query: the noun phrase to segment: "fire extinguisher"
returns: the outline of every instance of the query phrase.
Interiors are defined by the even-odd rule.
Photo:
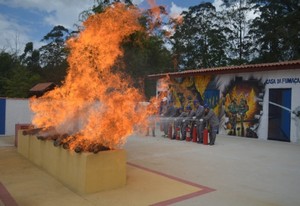
[[[190,125],[187,125],[186,130],[186,141],[191,141],[191,129]]]
[[[172,139],[172,125],[173,124],[169,123],[168,130],[168,138],[171,139]]]
[[[203,131],[203,144],[206,145],[208,144],[208,130],[206,127]]]
[[[176,140],[180,140],[180,127],[178,125],[176,128]]]
[[[197,126],[195,121],[193,128],[192,135],[192,140],[193,142],[197,142]]]

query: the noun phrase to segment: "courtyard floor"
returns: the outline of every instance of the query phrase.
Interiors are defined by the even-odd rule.
[[[157,130],[157,137],[133,135],[129,137],[124,147],[127,153],[127,181],[126,186],[113,190],[90,194],[77,194],[68,188],[18,153],[14,143],[14,137],[6,137],[0,136],[0,205],[38,206],[93,205],[115,205],[130,206],[157,205],[196,206],[200,205],[225,206],[251,206],[270,205],[295,206],[300,205],[300,144],[272,141],[267,141],[222,135],[218,135],[214,146],[204,145],[191,142],[172,140],[162,137]]]

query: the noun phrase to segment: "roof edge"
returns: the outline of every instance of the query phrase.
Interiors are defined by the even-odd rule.
[[[172,77],[180,77],[200,75],[213,74],[217,74],[236,73],[253,72],[266,71],[283,70],[296,69],[300,69],[300,60],[292,60],[294,61],[289,61],[272,63],[250,64],[246,65],[232,66],[218,67],[210,68],[206,68],[191,70],[187,70],[179,72],[174,72],[155,74],[148,75],[147,78],[152,79],[157,79],[169,76]]]

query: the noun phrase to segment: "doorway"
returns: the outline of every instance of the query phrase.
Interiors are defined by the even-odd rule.
[[[269,120],[268,129],[268,139],[271,140],[276,140],[281,141],[290,142],[290,135],[291,113],[291,89],[270,89],[269,92],[269,112],[268,116]]]

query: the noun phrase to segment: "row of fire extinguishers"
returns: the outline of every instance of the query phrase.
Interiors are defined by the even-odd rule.
[[[185,130],[186,134],[186,141],[198,142],[197,137],[197,125],[196,121],[192,121],[192,122],[188,124]],[[205,127],[202,131],[203,135],[202,136],[203,140],[203,144],[206,145],[209,143],[209,137],[208,139],[209,134],[208,129]],[[181,137],[181,128],[179,124],[175,129],[175,139],[178,140],[182,140]],[[173,123],[169,123],[168,126],[168,138],[173,139]]]

